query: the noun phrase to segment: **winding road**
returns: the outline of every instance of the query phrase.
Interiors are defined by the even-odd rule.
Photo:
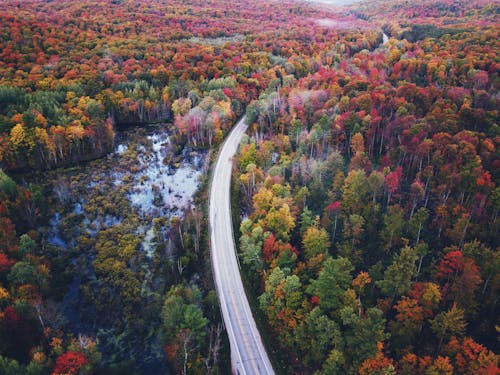
[[[239,264],[236,256],[231,215],[230,198],[230,187],[232,164],[232,159],[246,129],[245,116],[234,127],[221,148],[215,168],[211,184],[209,213],[211,246],[211,259],[215,282],[224,321],[230,342],[232,367],[235,374],[274,374],[273,370],[255,323],[243,286],[239,270]]]

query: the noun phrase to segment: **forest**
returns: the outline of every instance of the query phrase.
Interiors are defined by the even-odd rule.
[[[340,7],[311,2],[261,0],[257,1],[187,0],[16,0],[0,2],[0,374],[91,374],[230,373],[229,350],[211,274],[206,206],[210,164],[230,127],[244,114],[249,128],[239,150],[233,175],[233,215],[242,269],[261,331],[265,331],[277,374],[498,374],[500,261],[498,244],[500,198],[499,177],[500,6],[496,1],[478,0],[368,1]],[[163,175],[184,180],[184,185],[166,187]],[[160,169],[162,176],[152,176],[149,165]]]

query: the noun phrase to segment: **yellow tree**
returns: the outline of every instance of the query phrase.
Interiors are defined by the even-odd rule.
[[[289,206],[285,202],[279,209],[271,208],[264,220],[265,225],[268,229],[276,234],[276,236],[286,242],[288,242],[290,237],[290,232],[295,226],[295,219],[291,214]]]

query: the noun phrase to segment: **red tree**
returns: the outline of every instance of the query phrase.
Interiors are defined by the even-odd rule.
[[[481,283],[481,276],[478,268],[473,259],[465,257],[459,249],[446,254],[436,267],[436,277],[443,281],[442,293],[445,300],[458,303],[462,307],[468,310],[474,309],[475,303],[475,297],[474,295]]]
[[[3,273],[7,273],[15,262],[7,257],[7,255],[3,253],[0,253],[0,274]]]
[[[85,355],[79,352],[68,351],[57,358],[55,366],[52,375],[76,375],[82,367],[89,363]]]
[[[455,369],[458,374],[481,374],[496,375],[500,374],[500,370],[497,365],[498,364],[498,360],[497,356],[482,345],[475,342],[472,338],[468,337],[464,338],[461,342],[455,337],[452,337],[446,348],[449,355],[454,361]]]
[[[388,199],[387,203],[389,203],[392,195],[397,192],[399,188],[400,182],[402,175],[402,167],[397,167],[395,171],[391,172],[387,175],[385,179],[387,192],[388,192]]]

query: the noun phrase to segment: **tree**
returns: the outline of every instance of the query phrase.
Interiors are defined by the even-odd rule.
[[[0,168],[0,195],[5,194],[7,198],[11,199],[9,200],[14,200],[17,195],[18,191],[16,183]]]
[[[342,351],[337,349],[333,349],[329,354],[327,359],[324,363],[322,369],[316,374],[325,375],[340,375],[345,373],[345,367],[344,369],[345,360],[344,355]]]
[[[342,189],[342,209],[347,214],[361,214],[366,204],[365,199],[368,191],[367,186],[367,179],[364,171],[354,169],[349,172],[344,182]]]
[[[189,110],[191,109],[192,105],[191,99],[187,98],[180,98],[178,99],[177,99],[173,102],[171,107],[173,112],[175,116],[183,116],[188,113]]]
[[[383,352],[383,343],[379,342],[377,345],[377,352],[375,357],[367,359],[362,363],[358,371],[360,375],[395,375],[396,371],[395,366],[393,360],[385,356]]]
[[[35,319],[34,310],[32,306],[25,302],[20,302],[13,306],[9,306],[4,309],[0,318],[0,346],[4,355],[15,359],[22,363],[27,361],[30,352],[33,346],[37,345],[41,336],[41,328],[38,321]]]
[[[10,134],[10,140],[16,151],[21,155],[24,153],[28,153],[28,156],[35,146],[34,141],[32,135],[31,137],[32,130],[28,129],[22,124],[18,123],[11,129]]]
[[[362,134],[358,132],[359,133],[354,134],[351,139],[351,148],[354,155],[356,155],[359,153],[364,153],[365,151],[364,139]]]
[[[162,315],[163,324],[165,332],[166,337],[170,339],[175,336],[184,318],[185,305],[184,300],[181,296],[177,295],[171,295],[166,298],[163,306]]]
[[[250,143],[250,144],[243,146],[240,151],[239,161],[240,169],[243,171],[247,171],[249,166],[252,165],[257,166],[259,161],[258,157],[255,143]]]
[[[471,337],[466,337],[460,340],[453,336],[443,351],[452,359],[456,373],[461,374],[496,374],[500,372],[498,365],[498,359],[497,355],[482,345],[477,343]]]
[[[163,324],[167,340],[176,337],[180,330],[187,329],[191,330],[191,336],[197,345],[200,343],[205,334],[205,327],[208,321],[203,315],[200,309],[196,305],[186,302],[184,298],[176,293],[180,292],[178,288],[173,287],[168,294],[163,306],[162,313]]]
[[[384,186],[385,179],[383,173],[382,173],[378,171],[372,171],[367,180],[368,186],[368,190],[372,195],[372,205],[375,207],[376,202],[378,197],[382,191],[382,190]]]
[[[439,285],[431,282],[416,282],[408,292],[408,296],[412,299],[416,300],[421,307],[423,308],[423,312],[426,317],[429,317],[433,315],[433,311],[437,309],[441,300],[441,294]]]
[[[431,375],[453,375],[454,373],[454,369],[450,362],[448,357],[446,357],[438,356],[434,361],[426,370],[426,374]]]
[[[404,297],[397,302],[394,308],[397,312],[395,321],[390,322],[391,337],[394,347],[404,347],[412,342],[416,335],[421,331],[424,320],[424,310],[417,300],[408,297]]]
[[[344,221],[344,240],[348,241],[349,245],[352,251],[360,242],[365,230],[365,224],[366,222],[363,216],[354,214],[348,216],[348,220]]]
[[[412,279],[416,272],[416,267],[415,263],[417,259],[415,249],[407,246],[402,249],[400,253],[395,256],[391,265],[386,270],[384,273],[384,278],[376,283],[385,295],[393,297],[400,296],[406,293],[410,288]]]
[[[319,305],[323,311],[328,312],[339,309],[342,305],[342,297],[347,289],[351,286],[352,280],[351,272],[352,272],[354,268],[349,260],[345,258],[340,257],[336,259],[328,258],[324,261],[322,270],[320,272],[317,279],[313,280],[309,286],[308,291],[310,294],[318,296],[320,300]]]
[[[340,328],[337,323],[321,312],[320,307],[314,307],[307,315],[303,323],[297,328],[296,335],[296,339],[297,345],[303,355],[303,360],[306,367],[313,367],[325,360],[328,353],[334,348],[341,349],[343,342],[341,335]]]
[[[190,331],[192,339],[196,343],[201,343],[206,334],[205,329],[209,321],[204,317],[202,312],[200,308],[192,304],[190,304],[185,307],[183,321],[181,324],[181,329],[187,329]]]
[[[455,303],[464,308],[466,312],[473,312],[476,307],[476,301],[475,294],[481,284],[481,276],[479,270],[474,261],[474,260],[463,256],[461,250],[449,251],[436,266],[436,278],[443,282],[442,290],[443,298],[448,301]]]
[[[300,215],[300,221],[299,219],[300,228],[300,232],[302,236],[303,236],[307,229],[313,225],[315,220],[313,218],[311,210],[310,211],[306,205]]]
[[[358,304],[360,309],[362,308],[361,297],[364,293],[365,286],[371,283],[372,282],[372,278],[370,276],[368,272],[361,271],[358,275],[357,275],[355,279],[353,279],[352,284],[353,287],[358,296]]]
[[[387,211],[384,215],[384,227],[381,233],[381,236],[385,243],[384,247],[387,252],[391,250],[393,246],[398,246],[401,242],[400,238],[405,225],[404,212],[400,205],[393,205],[388,207]]]
[[[25,261],[20,261],[15,264],[10,271],[8,275],[8,279],[13,285],[32,284],[37,284],[37,272],[35,266],[31,262]]]
[[[23,374],[23,370],[22,368],[16,360],[12,359],[2,356],[0,356],[0,373],[6,375],[18,375]]]
[[[290,232],[295,226],[295,220],[290,211],[289,205],[285,203],[278,209],[271,208],[264,220],[265,226],[271,231],[275,233],[278,238],[284,241],[288,241]]]
[[[319,228],[316,226],[310,226],[306,231],[303,236],[302,242],[305,253],[306,258],[309,259],[321,253],[327,254],[329,249],[330,245],[329,239],[327,231],[323,228]]]
[[[464,244],[462,250],[464,255],[469,258],[473,259],[480,268],[483,284],[481,289],[481,293],[484,294],[489,290],[489,294],[492,296],[496,294],[500,285],[500,276],[497,271],[500,267],[500,252],[494,251],[476,240]]]
[[[439,313],[430,323],[432,330],[437,336],[439,338],[439,342],[437,351],[439,353],[444,339],[449,338],[452,336],[460,336],[464,334],[466,329],[467,323],[464,318],[464,310],[458,308],[455,302],[450,310]]]
[[[257,184],[261,182],[264,178],[263,171],[259,168],[253,163],[249,163],[245,170],[246,173],[240,175],[240,181],[245,197],[247,204],[250,204],[255,193],[256,188]]]
[[[427,209],[423,207],[420,207],[412,217],[409,222],[409,231],[411,235],[412,235],[414,239],[416,244],[419,242],[422,229],[429,216],[429,213]]]
[[[265,289],[263,294],[259,298],[259,303],[261,308],[266,314],[273,328],[275,329],[283,343],[288,343],[293,339],[290,335],[290,330],[294,330],[297,326],[296,311],[303,300],[303,294],[301,282],[297,275],[287,275],[288,270],[283,270],[278,266],[274,268],[265,282]]]
[[[15,226],[12,221],[8,216],[6,207],[0,203],[0,250],[6,254],[12,253],[17,250],[18,240],[16,236]]]
[[[36,242],[33,240],[26,234],[20,235],[20,239],[18,249],[20,253],[23,257],[27,255],[34,255],[36,247]]]
[[[334,242],[336,238],[337,225],[338,221],[339,215],[341,212],[341,202],[339,201],[334,201],[326,207],[325,212],[327,216],[326,216],[329,221],[332,214],[333,216],[333,225],[332,242]]]
[[[80,370],[88,364],[88,360],[85,355],[79,352],[69,351],[57,357],[54,369],[51,375],[75,375],[80,374]]]
[[[414,247],[419,258],[417,270],[416,275],[417,279],[419,275],[422,267],[423,259],[425,256],[429,251],[428,245],[424,242],[417,243]]]
[[[391,197],[398,191],[402,174],[402,167],[398,166],[394,171],[387,174],[385,178],[386,188],[388,194],[387,197],[387,204],[389,204],[391,200]]]
[[[383,342],[388,336],[384,331],[385,320],[382,311],[376,308],[369,308],[364,315],[360,316],[355,312],[351,306],[346,306],[341,309],[340,313],[342,324],[344,325],[343,334],[345,341],[345,348],[344,352],[346,357],[346,362],[351,364],[351,368],[355,371],[366,359],[376,356],[379,342]]]
[[[240,226],[240,230],[242,234],[240,238],[240,250],[242,258],[244,264],[248,265],[253,271],[258,271],[262,270],[263,266],[262,256],[263,236],[264,235],[262,227],[256,224],[251,230],[253,223],[247,219],[242,222]]]
[[[410,190],[410,194],[411,206],[410,215],[409,214],[410,221],[413,217],[413,215],[418,204],[425,196],[425,187],[422,182],[418,179],[416,179],[412,184]]]
[[[275,310],[275,300],[274,295],[276,290],[280,284],[284,280],[286,276],[284,271],[279,267],[275,267],[271,272],[265,281],[265,286],[264,293],[259,296],[259,303],[260,307],[266,314],[272,325],[276,325],[277,321],[277,313]]]
[[[3,274],[9,272],[11,268],[15,263],[15,261],[9,258],[6,254],[2,253],[0,253],[0,274]]]
[[[421,358],[417,357],[414,353],[410,353],[403,355],[399,362],[399,371],[402,375],[425,374],[426,369],[432,362],[431,357],[427,356]]]
[[[283,268],[292,268],[294,263],[296,260],[299,253],[293,246],[278,239],[271,232],[268,236],[266,232],[266,239],[263,244],[262,253],[264,260],[273,268],[277,266],[277,265]]]
[[[253,216],[257,218],[266,216],[268,212],[271,208],[273,203],[274,196],[273,191],[263,186],[253,197],[253,210],[254,208]]]
[[[209,321],[204,317],[200,308],[196,305],[192,303],[199,291],[195,290],[191,290],[180,285],[171,288],[167,294],[162,310],[162,318],[165,335],[165,340],[167,344],[166,351],[170,359],[177,358],[178,363],[182,363],[182,373],[186,375],[191,353],[200,347],[206,335],[206,328]]]

